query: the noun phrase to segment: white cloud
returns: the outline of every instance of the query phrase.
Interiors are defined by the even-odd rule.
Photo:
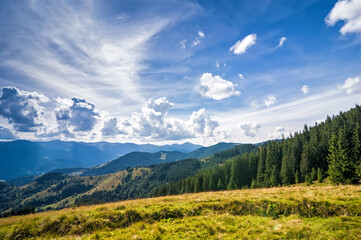
[[[15,87],[2,87],[0,91],[0,116],[1,116],[8,120],[9,123],[12,124],[15,130],[22,132],[35,132],[38,127],[43,125],[43,118],[44,114],[43,109],[39,104],[50,101],[49,99],[40,93],[34,92],[21,91]]]
[[[277,126],[271,134],[268,134],[268,138],[269,140],[276,139],[281,139],[282,137],[283,135],[284,137],[285,128],[283,127]]]
[[[304,94],[308,94],[309,92],[309,87],[307,85],[303,85],[301,89],[299,90]]]
[[[261,128],[261,125],[255,122],[246,122],[239,124],[239,128],[240,128],[243,135],[250,137],[255,137],[257,133],[258,133]]]
[[[103,128],[101,129],[103,137],[104,136],[117,136],[119,134],[125,134],[125,132],[119,129],[118,125],[117,127],[118,122],[117,118],[113,117],[109,119],[105,121],[104,120]]]
[[[241,74],[238,74],[239,78],[243,80],[244,78],[245,77]]]
[[[168,111],[173,108],[173,104],[169,102],[166,98],[152,99],[152,98],[142,107],[141,112],[134,112],[127,127],[128,131],[128,134],[141,139],[175,140],[190,138],[201,137],[212,137],[218,125],[218,121],[212,120],[207,111],[203,108],[198,111],[193,112],[188,121],[184,121],[180,119],[167,118]]]
[[[218,122],[214,120],[211,119],[206,109],[204,108],[203,108],[196,112],[193,112],[189,120],[186,124],[190,128],[192,133],[196,136],[202,136],[209,137],[213,136],[215,128],[219,126]]]
[[[276,97],[273,95],[267,95],[267,97],[264,101],[265,106],[269,108],[270,106],[274,105],[277,101]]]
[[[99,115],[98,111],[95,110],[95,105],[88,102],[84,99],[74,97],[71,99],[62,99],[58,98],[59,107],[55,109],[54,113],[57,121],[66,124],[69,129],[74,132],[82,131],[85,132],[91,131],[94,127],[98,119]]]
[[[196,46],[200,44],[201,43],[201,39],[205,37],[205,35],[202,31],[198,31],[198,37],[195,38],[192,44],[194,46]]]
[[[220,100],[241,94],[241,92],[237,90],[235,90],[236,85],[229,81],[223,79],[219,76],[218,75],[214,76],[210,73],[203,73],[203,74],[200,80],[200,92],[203,96],[216,100]]]
[[[249,48],[256,43],[257,37],[257,35],[255,34],[251,34],[247,36],[243,39],[244,40],[239,41],[228,50],[231,51],[235,54],[240,55],[240,54],[244,54],[247,50]]]
[[[95,135],[96,133],[92,132],[97,124],[102,120],[99,111],[95,109],[95,105],[89,102],[84,99],[74,97],[70,99],[66,98],[57,98],[56,100],[58,107],[54,110],[54,114],[56,122],[54,125],[48,125],[42,128],[39,128],[36,135],[38,137],[52,138],[56,137],[63,137],[72,139],[81,136],[86,136]]]
[[[341,34],[346,35],[344,34],[351,33],[356,33],[361,32],[361,0],[339,0],[334,6],[333,8],[325,19],[327,25],[332,26],[334,26],[336,22],[340,21],[344,21],[344,24],[340,30]]]
[[[283,43],[288,39],[286,37],[282,37],[280,40],[278,45],[277,48],[280,47],[281,47],[285,44]]]
[[[354,78],[350,78],[346,79],[343,85],[338,86],[339,89],[345,90],[347,94],[350,94],[354,92],[359,90],[361,87],[359,83],[360,83],[360,77],[356,77]]]
[[[198,34],[199,38],[204,38],[205,36],[205,35],[202,31],[198,31]]]

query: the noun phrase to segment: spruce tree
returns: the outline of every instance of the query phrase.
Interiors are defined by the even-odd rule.
[[[307,175],[311,172],[311,168],[310,149],[309,144],[307,141],[304,145],[302,153],[301,162],[300,164],[301,178],[305,180]]]
[[[356,167],[352,159],[350,152],[348,140],[346,136],[346,132],[344,128],[339,130],[338,139],[334,134],[330,144],[328,160],[329,160],[329,168],[328,173],[330,177],[330,181],[335,184],[346,184],[355,183],[359,181],[356,172]]]

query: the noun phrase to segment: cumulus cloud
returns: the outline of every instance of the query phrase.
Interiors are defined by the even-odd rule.
[[[36,128],[43,125],[43,108],[38,104],[49,101],[49,99],[43,95],[35,92],[29,92],[20,90],[15,87],[1,87],[0,104],[0,116],[1,116],[7,119],[9,123],[13,125],[14,129],[21,132],[35,132]]]
[[[231,51],[235,54],[240,55],[240,54],[244,54],[247,50],[249,48],[256,43],[257,37],[257,35],[255,34],[251,34],[247,36],[242,40],[237,41],[237,43],[230,48],[229,51]]]
[[[334,26],[336,22],[340,21],[344,21],[344,24],[340,30],[341,34],[344,35],[348,33],[356,33],[361,32],[361,0],[339,0],[334,6],[333,8],[325,19],[326,24],[330,26]]]
[[[95,125],[99,122],[100,118],[99,112],[95,109],[95,105],[88,102],[84,99],[74,97],[70,99],[57,98],[56,100],[58,107],[54,110],[54,114],[56,122],[56,126],[48,126],[41,128],[37,134],[38,137],[56,137],[62,135],[69,138],[74,138],[79,135],[87,135],[93,130]]]
[[[307,85],[303,85],[301,89],[299,90],[304,94],[308,94],[309,92],[309,87]]]
[[[202,107],[199,111],[193,112],[188,123],[187,124],[190,128],[192,132],[195,136],[213,136],[213,133],[216,127],[220,126],[219,125],[217,121],[211,119],[206,109]]]
[[[55,109],[54,113],[57,121],[66,123],[70,127],[72,131],[91,131],[96,123],[99,113],[95,111],[95,105],[88,102],[84,99],[74,97],[70,99],[57,99],[58,103],[62,105]]]
[[[255,137],[256,135],[259,131],[261,127],[261,125],[255,122],[244,122],[239,125],[239,129],[240,128],[243,135],[251,137]]]
[[[129,134],[139,138],[161,139],[170,140],[175,140],[198,137],[208,137],[213,136],[215,129],[218,125],[217,121],[211,119],[208,113],[204,108],[197,111],[193,112],[188,121],[184,121],[179,119],[175,119],[167,118],[168,111],[173,108],[173,104],[168,101],[165,97],[157,99],[150,98],[147,103],[142,107],[140,112],[133,113],[127,128]]]
[[[103,136],[115,136],[121,134],[125,134],[125,132],[119,129],[118,125],[118,121],[117,118],[113,117],[109,119],[105,121],[104,120],[104,124],[101,131]]]
[[[238,85],[236,85],[229,81],[223,79],[219,76],[218,75],[214,76],[210,73],[203,73],[203,74],[200,80],[200,92],[203,96],[216,100],[220,100],[231,97],[232,96],[239,95],[242,93],[234,88]]]
[[[345,80],[344,84],[343,84],[337,87],[342,90],[345,90],[347,94],[350,94],[360,89],[361,87],[359,83],[360,81],[360,77],[356,77],[354,78],[349,78]]]
[[[287,39],[286,37],[282,37],[280,40],[278,45],[277,48],[280,47],[282,47],[284,43]]]
[[[266,99],[264,99],[264,103],[266,107],[269,107],[275,104],[277,101],[276,97],[273,95],[267,95]]]
[[[268,139],[272,140],[273,139],[281,139],[283,137],[285,130],[285,128],[283,127],[277,126],[272,133],[268,134]]]
[[[15,136],[11,130],[2,126],[0,126],[0,139],[3,140],[10,140],[15,139]]]

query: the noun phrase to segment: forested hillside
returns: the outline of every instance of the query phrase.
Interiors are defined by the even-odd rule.
[[[327,116],[325,121],[312,127],[305,125],[302,132],[296,132],[290,135],[287,139],[283,138],[282,141],[271,141],[259,147],[258,151],[237,155],[233,159],[212,168],[200,172],[195,175],[179,181],[167,184],[153,191],[153,195],[157,196],[206,191],[246,188],[269,187],[305,182],[309,183],[317,179],[321,182],[327,175],[331,182],[337,184],[341,184],[358,183],[361,177],[361,147],[360,143],[361,133],[361,107],[357,104],[356,107],[346,112],[342,112],[337,116]]]
[[[58,209],[75,205],[82,205],[115,201],[138,198],[148,197],[153,189],[162,185],[168,182],[173,182],[195,174],[200,170],[215,166],[226,161],[230,157],[231,157],[255,150],[257,147],[251,144],[241,144],[231,149],[216,154],[210,157],[203,159],[187,159],[174,162],[170,162],[144,167],[127,168],[116,173],[98,176],[70,176],[55,172],[49,173],[37,178],[32,182],[24,186],[18,187],[6,182],[0,182],[0,213],[4,216],[53,209]]]

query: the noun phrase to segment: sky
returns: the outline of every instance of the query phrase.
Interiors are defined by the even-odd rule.
[[[190,142],[207,146],[220,142],[255,143],[278,138],[303,129],[304,124],[312,125],[340,112],[348,110],[361,102],[361,0],[308,0],[300,1],[278,0],[239,0],[235,1],[193,0],[107,0],[60,1],[32,0],[2,0],[0,7],[0,140],[25,139],[39,141],[59,140],[94,142],[98,141],[164,144]]]

